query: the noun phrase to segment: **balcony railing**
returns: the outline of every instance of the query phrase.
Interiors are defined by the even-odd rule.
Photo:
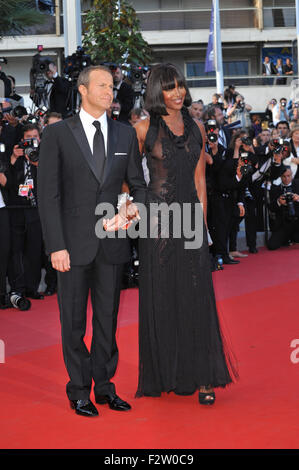
[[[166,30],[170,30],[205,29],[209,29],[211,14],[211,9],[181,9],[177,10],[173,9],[165,10],[137,11],[137,15],[140,21],[141,30],[145,31]],[[220,17],[221,27],[225,29],[230,28],[254,28],[258,26],[258,8],[241,8],[235,9],[229,8],[220,10]]]
[[[278,77],[274,75],[271,76],[255,75],[239,76],[224,76],[224,86],[226,87],[232,84],[236,86],[248,87],[261,86],[269,86],[273,85],[282,87],[282,89],[286,86],[290,86],[292,80],[299,78],[297,75],[281,75]],[[189,87],[216,87],[216,77],[187,77],[187,83]]]

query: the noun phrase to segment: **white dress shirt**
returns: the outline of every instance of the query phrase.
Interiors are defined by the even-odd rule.
[[[107,155],[107,146],[108,130],[107,117],[106,112],[97,119],[96,119],[88,113],[81,107],[79,115],[80,118],[92,153],[93,155],[93,141],[96,130],[95,126],[93,124],[94,121],[99,121],[101,125],[101,130],[103,134],[105,146],[106,153]]]

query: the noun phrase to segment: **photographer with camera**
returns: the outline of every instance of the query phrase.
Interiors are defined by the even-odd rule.
[[[249,130],[252,124],[249,113],[252,109],[250,105],[245,102],[244,98],[241,94],[237,94],[234,104],[228,106],[226,113],[227,113],[228,123],[232,124],[232,123],[236,121],[240,121],[242,128]]]
[[[223,145],[219,142],[219,125],[213,133],[218,137],[217,142],[211,142],[209,138],[209,129],[207,126],[208,150],[213,160],[213,164],[207,166],[207,185],[209,197],[210,217],[209,224],[209,229],[213,243],[211,249],[216,259],[221,258],[224,264],[237,264],[240,262],[230,257],[228,252],[229,236],[233,227],[235,214],[244,215],[244,206],[240,197],[243,186],[243,175],[241,170],[243,163],[238,153],[231,149],[228,152]]]
[[[7,296],[6,287],[6,281],[9,258],[10,248],[10,225],[9,216],[7,208],[8,199],[7,188],[6,190],[7,179],[5,174],[7,166],[6,158],[5,153],[5,148],[4,144],[0,144],[0,228],[1,226],[0,235],[0,309],[6,308],[10,306]]]
[[[50,111],[60,113],[63,117],[67,117],[68,110],[67,108],[70,85],[69,81],[65,78],[58,75],[57,67],[51,58],[42,56],[38,53],[33,58],[33,64],[30,73],[30,85],[31,87],[30,96],[32,100],[37,107],[44,106]]]
[[[0,97],[7,98],[9,98],[12,92],[12,85],[10,80],[6,74],[2,71],[2,67],[0,64],[0,80],[3,84],[4,85],[0,88],[4,91],[0,94]],[[0,58],[0,62],[5,63],[7,64],[7,60],[4,58]]]
[[[8,272],[8,277],[12,292],[15,292],[22,297],[26,296],[36,299],[43,299],[42,295],[38,293],[38,289],[41,278],[42,248],[42,233],[37,204],[37,169],[39,153],[40,134],[37,126],[30,124],[26,124],[23,128],[23,135],[22,139],[18,144],[14,146],[10,164],[6,174],[7,178],[8,198],[8,203],[11,227],[11,255]]]
[[[294,126],[290,132],[289,136],[290,138],[289,144],[290,146],[290,154],[284,161],[284,165],[290,167],[292,172],[292,178],[294,179],[298,179],[299,177],[299,126]]]
[[[9,163],[11,154],[15,143],[17,139],[17,130],[15,126],[12,122],[11,116],[10,114],[12,110],[10,103],[6,101],[0,102],[0,143],[5,145],[4,155],[2,155],[2,160],[4,159],[7,164]]]
[[[225,125],[225,116],[222,109],[220,105],[215,105],[208,109],[207,114],[207,119],[215,119],[219,130],[218,135],[218,140],[221,145],[226,149],[228,148],[232,135],[232,129],[228,126]]]
[[[212,246],[209,248],[214,259],[213,262],[213,269],[221,269],[221,263],[218,262],[218,258],[221,257],[221,251],[222,227],[218,222],[219,216],[219,207],[220,203],[218,195],[218,189],[219,175],[224,162],[225,148],[218,142],[219,128],[215,119],[210,119],[205,123],[206,137],[207,135],[206,148],[206,152],[209,156],[206,160],[206,178],[207,200],[208,209],[207,212],[207,221],[209,232],[213,242]]]
[[[275,250],[291,242],[299,243],[299,180],[294,180],[292,177],[292,172],[290,167],[285,167],[285,170],[281,177],[282,184],[278,186],[273,184],[270,191],[270,198],[269,209],[274,217],[272,217],[272,232],[267,244],[268,250]]]
[[[123,74],[120,66],[116,65],[117,66],[109,66],[112,72],[114,88],[114,99],[117,99],[120,103],[121,107],[121,111],[119,116],[119,120],[129,122],[129,114],[134,105],[134,92],[132,86],[123,80]]]
[[[279,122],[284,121],[288,122],[289,120],[289,112],[287,108],[287,102],[286,98],[281,98],[279,102],[273,107],[272,112],[273,121],[273,125],[276,126]]]

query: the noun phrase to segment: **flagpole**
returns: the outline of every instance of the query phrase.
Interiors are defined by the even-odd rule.
[[[224,90],[223,69],[222,53],[221,36],[220,20],[219,5],[219,0],[213,0],[214,14],[214,51],[215,63],[216,79],[217,93],[223,95]]]
[[[297,48],[297,76],[299,73],[299,0],[296,0],[296,30]]]

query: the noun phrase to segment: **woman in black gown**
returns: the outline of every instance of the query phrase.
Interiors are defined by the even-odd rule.
[[[191,118],[186,107],[191,104],[191,98],[184,78],[172,64],[161,64],[152,68],[148,81],[145,106],[150,115],[150,120],[140,122],[135,126],[141,153],[146,155],[150,176],[147,199],[148,227],[157,228],[155,237],[149,236],[139,239],[139,381],[136,396],[160,396],[162,392],[174,392],[180,395],[190,395],[199,390],[199,401],[203,404],[213,404],[215,400],[214,387],[224,387],[233,380],[234,369],[223,342],[218,319],[211,274],[207,232],[205,228],[206,212],[205,167],[205,137],[202,125]],[[202,221],[204,227],[202,247],[195,249],[186,249],[184,232],[177,239],[173,234],[172,219],[167,227],[150,210],[151,204],[167,204],[178,203],[181,208],[185,203],[193,208],[192,219],[194,224],[194,208],[197,203],[200,208],[199,200],[202,204],[204,213]],[[163,238],[167,228],[170,236]]]

